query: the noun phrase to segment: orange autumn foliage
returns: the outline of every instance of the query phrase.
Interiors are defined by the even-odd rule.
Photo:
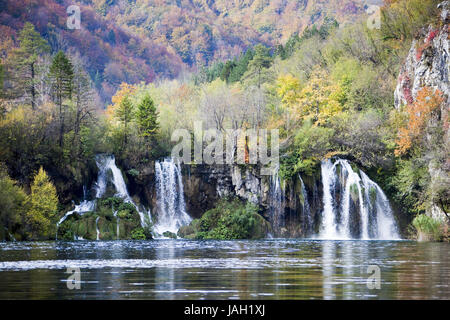
[[[121,83],[120,87],[112,98],[111,97],[112,104],[107,106],[106,114],[109,119],[113,119],[115,111],[122,101],[125,96],[130,96],[134,93],[135,93],[137,89],[137,85],[132,85],[125,82]]]
[[[407,105],[408,120],[407,125],[399,129],[396,141],[397,147],[395,151],[395,155],[398,156],[404,155],[412,146],[415,141],[421,136],[425,127],[433,112],[438,109],[444,100],[442,92],[438,89],[434,90],[428,87],[424,87],[419,91],[415,102],[408,106]]]

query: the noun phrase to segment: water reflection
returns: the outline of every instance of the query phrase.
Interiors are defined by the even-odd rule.
[[[0,299],[125,299],[129,298],[138,299],[449,299],[450,262],[449,253],[450,245],[442,243],[419,243],[403,241],[332,241],[271,239],[262,241],[184,241],[178,240],[90,242],[86,241],[70,242],[0,243]],[[66,285],[68,276],[65,272],[67,267],[81,267],[81,290],[68,290]],[[371,274],[366,271],[369,265],[379,266],[381,274],[381,289],[370,289],[367,285],[367,279]]]

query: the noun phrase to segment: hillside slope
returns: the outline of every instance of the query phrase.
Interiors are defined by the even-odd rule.
[[[285,42],[295,32],[301,33],[306,27],[315,24],[321,24],[326,17],[334,18],[341,24],[354,21],[356,16],[363,14],[370,4],[381,4],[382,0],[277,0],[273,1],[261,0],[246,0],[236,1],[214,0],[160,0],[156,1],[148,0],[139,0],[131,2],[112,0],[93,0],[94,5],[98,8],[104,8],[106,17],[117,22],[121,26],[136,33],[145,35],[155,41],[173,48],[181,57],[183,61],[191,65],[203,65],[218,59],[222,60],[235,56],[244,49],[257,43],[264,43],[271,46]],[[104,3],[110,3],[109,7]]]
[[[157,77],[176,77],[183,68],[183,63],[176,53],[172,52],[163,44],[159,44],[151,40],[139,37],[123,29],[99,14],[89,4],[81,5],[81,30],[69,30],[66,25],[67,15],[66,10],[74,1],[65,0],[61,1],[49,0],[1,0],[0,5],[0,33],[3,41],[10,38],[17,39],[18,32],[26,21],[33,23],[38,31],[50,44],[54,52],[60,49],[73,54],[79,53],[91,77],[96,83],[97,89],[105,100],[110,99],[120,82],[136,83],[142,81],[148,82],[152,81]]]
[[[16,38],[18,32],[26,21],[33,23],[55,51],[60,49],[83,57],[84,64],[104,101],[109,101],[120,82],[137,83],[141,81],[150,82],[156,79],[177,77],[182,71],[208,64],[215,60],[221,60],[236,56],[245,49],[259,43],[272,46],[285,41],[293,32],[300,32],[310,25],[322,23],[325,17],[332,17],[341,23],[354,20],[357,15],[364,14],[368,4],[381,2],[381,0],[334,0],[330,1],[316,0],[281,0],[273,1],[251,0],[240,1],[188,0],[138,0],[134,1],[116,0],[83,0],[79,1],[59,0],[0,0],[0,33],[3,39]],[[67,7],[77,3],[81,9],[81,30],[70,30],[66,28]]]

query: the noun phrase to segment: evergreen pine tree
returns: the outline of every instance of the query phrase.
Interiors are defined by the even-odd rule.
[[[136,121],[140,132],[140,136],[144,138],[147,144],[154,141],[156,135],[159,128],[158,117],[158,113],[156,109],[155,105],[152,99],[149,94],[146,94],[137,108],[136,115]]]
[[[248,67],[248,72],[252,75],[257,75],[258,79],[258,88],[262,87],[261,86],[261,75],[263,68],[268,68],[270,67],[272,63],[272,59],[269,52],[269,49],[264,46],[260,44],[259,44],[255,47],[253,59],[249,62]]]
[[[28,22],[26,22],[18,37],[19,43],[19,47],[13,51],[12,62],[13,66],[17,72],[15,72],[16,77],[16,81],[19,85],[19,92],[23,89],[31,95],[31,104],[33,109],[35,109],[36,101],[36,89],[35,85],[37,70],[36,65],[40,54],[50,51],[50,48],[46,40],[42,38],[38,32],[36,32],[34,25]]]
[[[64,146],[63,145],[64,127],[64,119],[63,100],[67,98],[71,98],[73,87],[73,83],[74,73],[72,64],[70,61],[62,51],[59,51],[55,56],[50,67],[49,72],[49,77],[52,83],[53,97],[59,108],[60,129],[59,142],[60,147]]]
[[[115,115],[118,120],[123,123],[124,129],[124,145],[128,144],[127,143],[128,129],[128,125],[130,121],[131,123],[133,116],[133,105],[129,97],[125,96],[122,100],[115,112]]]

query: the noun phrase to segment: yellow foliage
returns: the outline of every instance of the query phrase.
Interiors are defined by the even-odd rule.
[[[41,167],[35,177],[31,187],[31,207],[27,214],[27,222],[32,226],[33,237],[37,237],[39,235],[44,237],[48,237],[53,225],[52,221],[57,212],[58,204],[58,199],[56,190],[49,177],[42,167]]]
[[[277,93],[281,99],[282,103],[290,109],[297,104],[299,97],[299,93],[301,89],[300,80],[289,74],[288,74],[286,75],[280,75],[277,80]]]
[[[113,97],[111,98],[112,104],[107,106],[106,115],[109,120],[113,120],[115,112],[120,105],[122,101],[125,96],[130,96],[136,92],[138,88],[138,86],[125,83],[122,83],[117,91]]]
[[[312,119],[317,126],[325,123],[334,116],[343,111],[343,106],[340,101],[342,100],[344,94],[342,88],[337,84],[331,82],[327,73],[323,69],[315,68],[312,73],[310,79],[304,88],[300,91],[298,103],[300,115],[305,119]]]
[[[334,157],[339,156],[345,155],[348,153],[341,151],[329,151],[331,152],[327,152],[323,157],[325,159],[330,159]]]

